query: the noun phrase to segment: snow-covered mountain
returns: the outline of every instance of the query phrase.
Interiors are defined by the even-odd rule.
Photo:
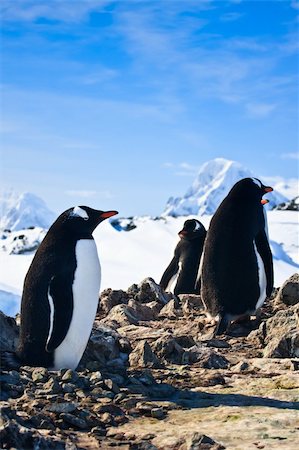
[[[183,197],[170,198],[167,203],[164,211],[162,215],[176,217],[180,216],[213,214],[216,210],[221,202],[228,193],[234,184],[242,178],[255,176],[250,171],[237,162],[221,158],[217,158],[203,164],[199,170],[198,174],[192,185]],[[270,202],[266,205],[267,209],[272,209],[277,205],[286,201],[286,197],[276,191],[267,194],[266,197]]]
[[[10,191],[2,194],[0,198],[0,210],[1,214],[0,223],[0,229],[3,230],[8,229],[12,231],[15,231],[32,227],[50,228],[49,227],[55,219],[55,214],[50,210],[48,208],[44,201],[40,197],[28,192],[19,195],[13,191]]]

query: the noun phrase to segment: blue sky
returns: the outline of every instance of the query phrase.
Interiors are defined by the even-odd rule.
[[[198,167],[207,160],[220,156],[241,162],[258,176],[280,176],[287,178],[298,177],[298,22],[299,6],[297,1],[232,1],[168,0],[161,1],[57,0],[1,0],[1,67],[1,168],[2,188],[12,187],[19,191],[31,191],[41,196],[54,211],[59,212],[75,204],[85,204],[103,209],[118,209],[121,215],[160,214],[170,196],[183,195],[194,179]]]

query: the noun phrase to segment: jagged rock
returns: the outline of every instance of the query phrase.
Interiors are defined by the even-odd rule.
[[[99,308],[103,310],[106,314],[115,306],[121,304],[127,304],[128,302],[129,297],[127,293],[125,291],[121,290],[113,290],[109,288],[110,289],[107,289],[102,292],[100,297]]]
[[[151,277],[145,279],[138,285],[135,284],[130,287],[127,292],[131,297],[138,301],[142,303],[146,303],[154,301],[157,301],[163,305],[167,303],[173,296],[172,294],[166,293],[160,287]]]
[[[129,357],[130,366],[133,367],[145,367],[158,368],[162,367],[161,363],[157,357],[153,352],[150,346],[147,342],[148,341],[141,341],[141,342],[137,344],[137,345]]]
[[[129,299],[128,306],[130,306],[134,310],[136,315],[138,319],[138,321],[147,321],[152,320],[155,318],[156,314],[155,314],[153,309],[149,307],[145,304],[143,304],[131,299],[130,301]]]
[[[81,360],[79,367],[85,367],[90,362],[95,362],[99,363],[94,366],[97,371],[100,367],[105,367],[109,361],[115,360],[119,358],[124,350],[121,342],[125,340],[116,331],[109,327],[100,323],[95,323],[93,330],[86,349]],[[125,362],[121,360],[124,366]]]
[[[7,316],[0,310],[0,351],[4,351],[13,352],[16,350],[18,342],[19,332],[18,327],[14,318]]]
[[[133,324],[138,325],[138,317],[136,311],[131,307],[122,303],[121,305],[117,305],[112,308],[106,318],[102,320],[102,323],[107,324],[114,328],[118,328],[126,325]]]
[[[174,337],[170,335],[166,335],[156,340],[153,344],[153,348],[154,352],[158,355],[159,359],[178,364],[181,364],[182,358],[184,351],[181,345],[179,345]]]
[[[286,280],[279,290],[277,295],[275,299],[275,303],[276,305],[280,303],[282,303],[286,305],[291,306],[296,304],[299,303],[299,274],[297,273],[291,276],[288,280]]]
[[[65,445],[63,441],[54,435],[48,436],[43,435],[35,429],[19,425],[14,419],[3,418],[3,426],[0,432],[0,439],[3,446],[2,448],[31,449],[43,448],[41,449],[45,450],[65,450]]]
[[[251,333],[248,337],[251,341],[258,343],[258,341],[263,348],[264,346],[263,356],[267,358],[282,358],[299,357],[299,304],[296,305],[292,306],[287,309],[279,311],[272,317],[266,321],[262,322],[258,330]]]
[[[161,318],[176,319],[180,314],[179,307],[179,303],[178,299],[174,298],[175,299],[170,300],[161,310],[159,314],[160,319]]]
[[[195,432],[191,437],[191,438],[187,440],[187,450],[217,450],[226,449],[223,445],[218,443],[214,440],[206,435]]]

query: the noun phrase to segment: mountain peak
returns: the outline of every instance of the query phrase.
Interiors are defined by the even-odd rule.
[[[0,225],[0,229],[9,229],[14,231],[31,227],[35,227],[48,228],[55,219],[55,214],[50,210],[48,208],[46,204],[41,198],[30,192],[26,192],[19,194],[12,190],[2,193],[0,200],[0,208],[1,214]]]
[[[244,167],[238,162],[221,158],[216,158],[206,162],[201,166],[195,179],[191,186],[183,197],[171,198],[168,201],[162,216],[170,215],[175,217],[180,216],[213,214],[216,210],[224,198],[236,182],[243,178],[254,176],[251,171]],[[272,192],[266,195],[270,203],[266,206],[270,209],[287,199],[278,192]]]

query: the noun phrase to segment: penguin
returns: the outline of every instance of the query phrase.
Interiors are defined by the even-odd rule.
[[[220,205],[211,220],[205,244],[200,277],[201,281],[201,294],[202,300],[211,316],[219,320],[213,335],[221,335],[226,331],[231,321],[240,319],[244,316],[253,315],[262,305],[267,296],[271,294],[273,287],[273,262],[271,250],[269,244],[266,216],[263,206],[268,201],[261,198],[264,194],[273,190],[270,186],[264,186],[258,178],[244,178],[235,184]]]
[[[54,370],[58,370],[63,368],[76,369],[86,347],[92,328],[97,309],[101,278],[101,269],[95,242],[92,236],[94,230],[100,222],[119,213],[115,211],[106,211],[96,210],[86,206],[75,206],[62,213],[49,229],[37,251],[25,278],[21,303],[20,340],[16,355],[22,364],[33,366],[42,366]]]
[[[199,293],[199,289],[196,288],[195,284],[201,256],[206,235],[206,229],[200,221],[196,219],[190,219],[185,221],[183,228],[178,234],[181,237],[175,249],[173,258],[163,274],[160,283],[163,290],[168,291],[174,286],[174,295],[193,293],[191,294]]]

